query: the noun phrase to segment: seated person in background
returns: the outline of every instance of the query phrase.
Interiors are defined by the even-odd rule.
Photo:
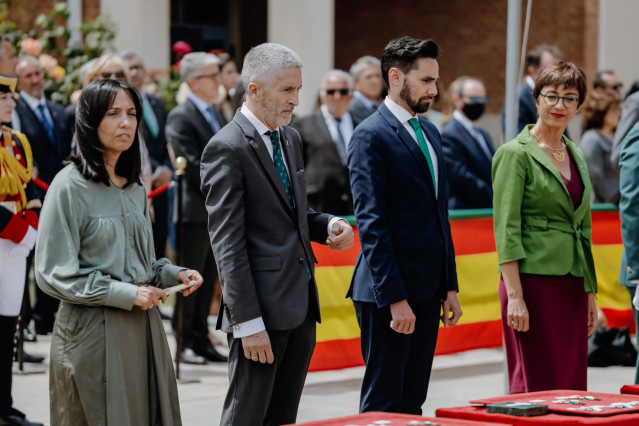
[[[448,205],[450,209],[492,208],[491,162],[494,152],[492,140],[488,133],[478,125],[478,120],[484,111],[487,100],[485,88],[481,80],[470,77],[460,77],[451,84],[451,98],[454,108],[452,119],[444,125],[441,134],[442,144],[450,186]]]
[[[618,203],[620,197],[619,186],[619,169],[612,164],[610,156],[616,128],[619,122],[621,114],[621,103],[619,95],[615,92],[602,90],[590,93],[583,106],[583,126],[586,131],[581,138],[580,147],[585,154],[588,166],[588,172],[593,188],[592,203]]]

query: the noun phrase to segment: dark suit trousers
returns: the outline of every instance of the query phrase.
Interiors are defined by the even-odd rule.
[[[169,223],[168,221],[169,211],[168,196],[166,192],[153,198],[153,207],[155,218],[155,220],[152,225],[156,260],[166,256],[166,247]]]
[[[14,350],[14,340],[16,331],[17,317],[0,316],[0,416],[6,416],[10,414],[12,405],[12,398],[11,394],[12,382],[12,370]]]
[[[232,333],[228,333],[229,351],[229,386],[224,404],[220,426],[278,425],[295,423],[299,404],[310,362],[316,344],[316,326],[317,314],[309,307],[305,320],[299,327],[289,330],[268,332],[274,356],[274,364],[263,364],[245,358],[241,339],[234,339]]]
[[[421,415],[421,408],[426,398],[438,332],[441,304],[436,297],[435,301],[415,305],[409,302],[416,317],[415,332],[410,335],[397,333],[390,328],[391,315],[389,306],[379,309],[375,303],[353,301],[361,330],[361,348],[366,367],[360,397],[360,412],[375,411],[404,413]]]
[[[183,305],[183,343],[185,348],[196,348],[203,350],[211,345],[208,336],[209,330],[207,321],[214,292],[215,283],[218,279],[217,268],[210,244],[207,226],[203,224],[184,223],[183,228],[184,247],[183,260],[183,267],[197,270],[202,274],[204,281],[200,289],[188,297],[182,297]],[[177,315],[173,315],[173,330],[177,332]]]

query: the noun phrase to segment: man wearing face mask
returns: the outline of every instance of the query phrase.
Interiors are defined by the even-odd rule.
[[[441,136],[450,187],[448,209],[492,208],[491,163],[494,152],[492,140],[487,132],[478,126],[478,120],[484,111],[487,100],[485,87],[479,79],[468,77],[461,77],[452,83],[452,99],[454,106],[453,118],[443,126]]]

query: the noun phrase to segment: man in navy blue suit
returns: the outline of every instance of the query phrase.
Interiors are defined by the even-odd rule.
[[[452,85],[452,100],[454,107],[453,118],[443,126],[441,137],[450,188],[448,204],[450,209],[492,208],[492,196],[491,163],[494,152],[492,140],[489,134],[478,125],[478,120],[483,113],[487,101],[486,90],[481,80],[470,77],[459,77]]]
[[[348,165],[362,250],[358,256],[348,296],[352,297],[361,331],[361,348],[366,367],[360,398],[360,411],[382,411],[420,414],[426,397],[440,320],[447,326],[455,326],[462,313],[457,298],[458,289],[454,251],[448,219],[446,170],[438,130],[426,120],[415,115],[426,112],[437,91],[436,82],[439,78],[438,47],[434,41],[403,37],[390,42],[384,50],[381,63],[382,74],[389,90],[388,96],[376,111],[356,128],[348,148]]]

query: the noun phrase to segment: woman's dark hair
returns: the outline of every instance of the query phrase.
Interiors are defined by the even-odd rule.
[[[578,66],[571,62],[560,61],[549,65],[542,69],[536,79],[532,97],[537,100],[543,88],[549,86],[556,88],[562,85],[566,88],[575,88],[579,94],[578,107],[584,102],[587,90],[585,73]]]
[[[621,106],[621,100],[618,94],[600,90],[598,91],[594,91],[587,96],[582,110],[584,130],[595,129],[603,128],[605,116],[611,108]]]
[[[403,73],[407,73],[416,67],[418,59],[423,58],[430,58],[437,59],[439,52],[438,44],[431,40],[422,40],[404,36],[388,43],[383,52],[381,60],[382,77],[389,88],[388,73],[391,68],[399,68]]]
[[[79,154],[71,158],[85,178],[110,186],[109,177],[103,160],[104,147],[98,136],[98,128],[106,113],[113,104],[117,94],[121,90],[128,94],[135,106],[137,123],[135,130],[133,143],[129,149],[121,154],[114,169],[116,174],[127,179],[125,187],[130,187],[133,183],[140,182],[141,164],[140,144],[138,134],[138,127],[142,117],[142,105],[137,91],[127,83],[116,79],[101,79],[91,83],[83,89],[77,104],[75,127],[75,138]]]

